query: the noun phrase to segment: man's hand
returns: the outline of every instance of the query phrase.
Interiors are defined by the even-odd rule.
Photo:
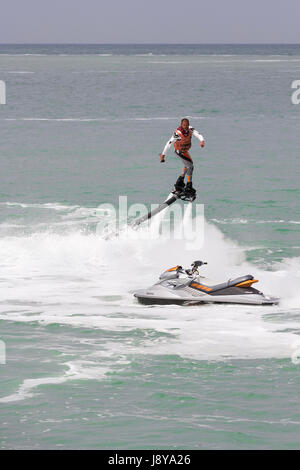
[[[203,141],[201,141],[200,144],[201,147],[204,147],[205,146],[205,142]]]
[[[161,154],[160,155],[160,161],[161,163],[165,162],[165,155]]]

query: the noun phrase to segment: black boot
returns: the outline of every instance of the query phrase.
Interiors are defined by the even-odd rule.
[[[176,191],[183,192],[183,191],[185,187],[184,181],[184,177],[183,176],[179,176],[174,186]]]
[[[196,191],[192,186],[192,182],[188,182],[186,185],[184,192],[184,195],[187,197],[194,197],[196,193]]]

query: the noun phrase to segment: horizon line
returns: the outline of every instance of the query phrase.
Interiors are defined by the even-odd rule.
[[[10,42],[6,43],[4,42],[0,42],[0,46],[3,45],[120,45],[145,45],[143,46],[150,45],[234,45],[295,45],[300,45],[300,43],[291,43],[269,42],[233,42],[213,42],[191,43],[180,43],[172,42],[168,43],[162,42],[149,42],[145,43],[135,42],[112,42],[114,43],[107,42],[103,43],[77,42],[30,42]]]

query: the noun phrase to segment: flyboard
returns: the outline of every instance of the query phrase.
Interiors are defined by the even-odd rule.
[[[185,195],[183,191],[181,191],[175,190],[171,192],[172,196],[167,198],[163,203],[153,210],[148,212],[149,213],[135,220],[131,223],[131,227],[135,228],[136,227],[137,227],[144,222],[150,219],[154,216],[162,211],[166,208],[170,206],[179,199],[185,201],[193,202],[194,201],[196,197],[196,193],[191,196],[189,196]]]
[[[195,200],[196,196],[196,192],[192,195],[186,195],[183,191],[173,190],[167,199],[161,204],[156,208],[144,215],[132,221],[127,221],[127,226],[133,229],[137,229],[142,223],[150,219],[165,209],[170,206],[178,200],[187,201],[191,203]],[[107,233],[104,237],[105,240],[110,239],[118,236],[120,232],[119,228],[118,230]]]

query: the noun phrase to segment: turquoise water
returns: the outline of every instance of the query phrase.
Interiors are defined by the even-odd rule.
[[[103,449],[175,448],[180,449],[299,449],[300,421],[298,399],[299,382],[300,326],[299,275],[300,271],[299,210],[299,106],[291,104],[291,82],[300,78],[300,46],[256,46],[70,45],[0,45],[0,79],[7,83],[7,105],[0,105],[1,146],[0,201],[0,338],[6,345],[6,365],[0,364],[0,447],[6,449],[94,448]],[[194,185],[198,191],[198,202],[205,205],[205,244],[189,248],[184,239],[143,239],[142,232],[107,240],[96,227],[103,217],[102,202],[118,206],[119,195],[127,195],[129,203],[159,203],[168,194],[182,166],[170,151],[165,165],[159,164],[158,155],[182,116],[190,116],[191,124],[205,136],[206,147],[201,149],[195,140],[191,152],[195,162]],[[282,297],[279,306],[267,307],[242,306],[146,307],[137,304],[131,292],[152,284],[163,269],[176,264],[188,265],[195,259],[205,259],[209,264],[202,272],[222,279],[250,273],[260,280],[261,291]]]

